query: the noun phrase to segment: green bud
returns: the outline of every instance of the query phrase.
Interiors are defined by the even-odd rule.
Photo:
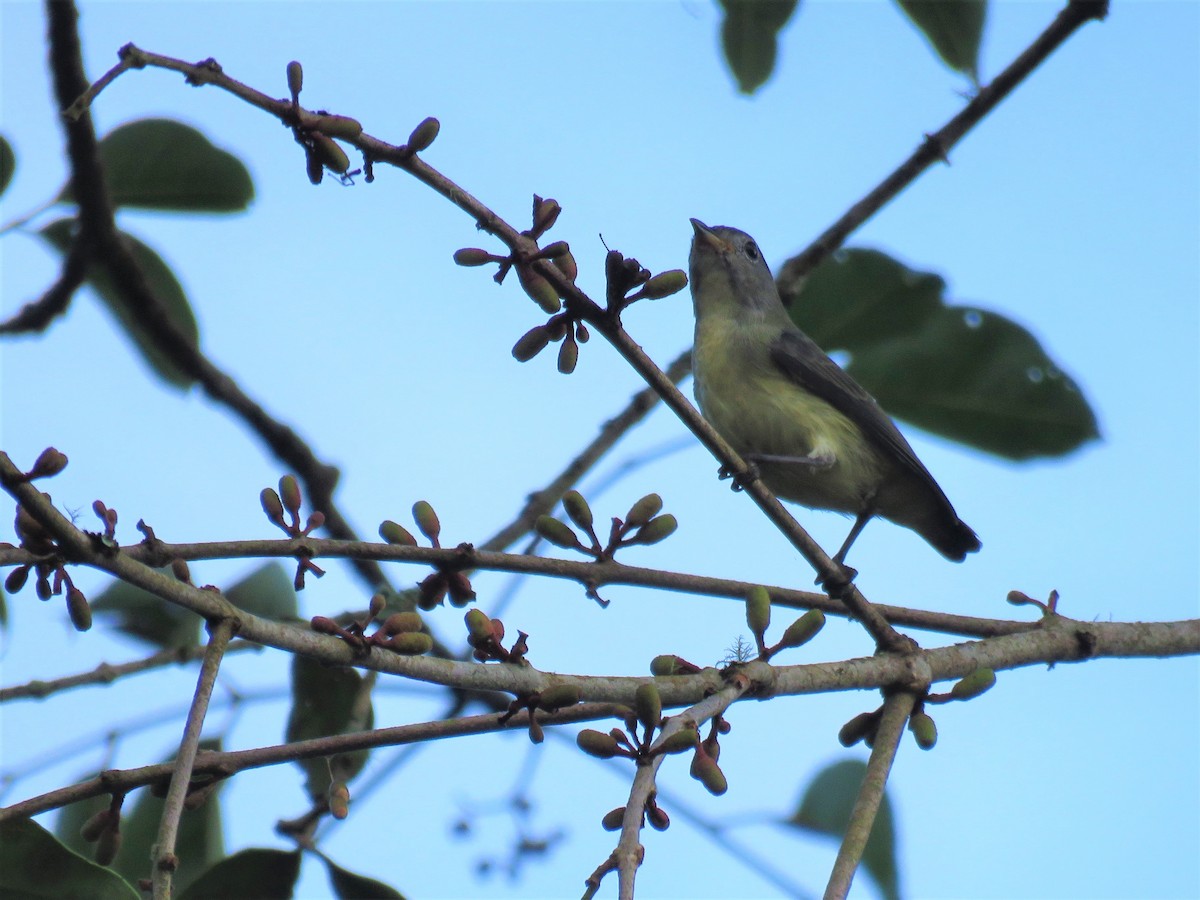
[[[622,828],[626,808],[623,806],[607,812],[602,820],[602,827],[607,831],[616,831]]]
[[[800,646],[808,642],[825,626],[825,614],[820,610],[814,609],[807,612],[787,628],[778,645],[780,649]]]
[[[476,607],[469,610],[464,616],[470,638],[475,642],[483,642],[491,638],[493,633],[490,618],[481,610]]]
[[[480,248],[461,248],[453,254],[454,261],[457,265],[467,267],[475,267],[498,261],[496,257],[487,251]]]
[[[667,676],[681,674],[680,667],[678,663],[679,659],[675,654],[663,654],[654,657],[650,665],[651,674],[657,676]]]
[[[590,531],[594,521],[592,512],[585,498],[577,490],[568,490],[562,498],[564,509],[573,522],[582,529]]]
[[[771,603],[770,596],[765,587],[755,586],[748,594],[746,600],[746,618],[748,626],[756,638],[760,638],[766,631],[770,624],[771,612]]]
[[[578,686],[571,684],[555,684],[541,692],[538,705],[545,710],[552,711],[577,704],[581,698],[581,692]]]
[[[580,749],[591,756],[602,759],[607,759],[616,756],[620,748],[617,742],[611,735],[591,729],[583,729],[577,736],[576,742]]]
[[[543,234],[552,227],[561,212],[561,205],[555,199],[544,199],[535,195],[533,207],[533,231],[539,235]]]
[[[914,715],[910,718],[908,726],[914,737],[916,742],[921,749],[926,750],[932,749],[937,740],[937,730],[933,719],[928,715],[922,712]]]
[[[302,90],[303,84],[303,71],[301,63],[297,61],[292,61],[287,64],[286,71],[288,88],[294,102]]]
[[[348,816],[348,808],[350,800],[350,793],[344,781],[333,781],[329,787],[327,797],[330,813],[335,819],[342,820]]]
[[[879,721],[879,711],[859,713],[839,729],[838,738],[839,742],[845,747],[850,747],[874,733],[877,729]]]
[[[685,752],[694,749],[699,739],[698,732],[695,728],[683,728],[670,735],[661,742],[656,749],[659,754],[673,754]]]
[[[406,632],[391,637],[384,646],[402,655],[421,655],[430,651],[433,645],[432,636],[423,632]]]
[[[309,127],[330,137],[352,139],[361,135],[363,128],[362,124],[357,120],[347,116],[335,115],[320,115],[309,123]]]
[[[577,279],[578,271],[577,263],[571,252],[568,251],[553,260],[553,264],[560,270],[568,281],[573,283]]]
[[[660,725],[662,718],[662,702],[657,686],[652,682],[644,682],[637,687],[635,694],[635,702],[634,706],[637,717],[647,734]]]
[[[677,528],[677,521],[675,516],[671,514],[665,514],[652,519],[638,530],[632,539],[637,543],[651,545],[659,542],[670,536]]]
[[[564,549],[584,549],[575,533],[564,523],[548,515],[542,515],[535,521],[535,530],[538,535],[549,542]]]
[[[436,543],[440,534],[440,522],[431,505],[427,501],[421,500],[415,503],[412,509],[413,518],[422,534],[430,540]]]
[[[562,374],[571,374],[575,369],[577,365],[579,352],[577,343],[572,337],[568,336],[560,346],[557,359],[557,365],[558,371]]]
[[[989,668],[978,668],[960,680],[950,689],[950,697],[957,700],[966,700],[976,697],[990,689],[995,683],[996,679],[994,671]]]
[[[309,135],[315,155],[323,166],[338,174],[344,174],[349,168],[349,159],[345,151],[331,138],[319,132],[311,132]]]
[[[428,148],[436,138],[440,129],[440,123],[436,118],[427,117],[411,133],[406,144],[408,150],[414,153],[420,152]]]
[[[517,265],[518,280],[525,291],[539,306],[543,311],[549,314],[557,313],[561,308],[561,301],[555,288],[542,276],[526,265]]]
[[[70,619],[76,630],[80,632],[87,632],[92,626],[92,612],[85,596],[78,588],[72,587],[68,590],[67,601],[67,608]]]
[[[541,249],[538,256],[542,258],[555,259],[569,253],[569,244],[565,241],[556,241]]]
[[[728,782],[716,761],[706,754],[698,754],[694,760],[691,771],[692,776],[702,783],[709,792],[717,796],[723,795],[728,790]]]
[[[389,615],[380,628],[386,636],[392,636],[404,633],[414,633],[423,631],[423,621],[419,613],[412,611],[406,611]]]
[[[379,533],[382,539],[389,544],[405,546],[417,546],[417,542],[414,536],[405,528],[392,520],[386,520],[379,526]]]
[[[625,524],[631,528],[636,528],[646,524],[661,511],[663,504],[661,497],[656,493],[651,493],[638,500],[631,508],[625,518]]]
[[[642,296],[650,300],[659,299],[674,294],[686,287],[688,282],[686,274],[681,270],[676,269],[660,273],[650,278],[642,288]]]
[[[543,350],[548,344],[550,340],[550,331],[543,325],[538,325],[523,335],[512,348],[512,355],[518,362],[525,362],[531,359]]]
[[[298,481],[294,475],[284,475],[279,482],[279,492],[284,508],[291,513],[298,513],[302,502],[302,497]]]
[[[260,494],[260,501],[263,509],[269,519],[273,522],[283,521],[284,509],[278,493],[272,488],[264,488]]]

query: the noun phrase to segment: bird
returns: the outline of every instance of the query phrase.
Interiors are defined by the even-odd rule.
[[[833,558],[840,566],[862,529],[875,515],[914,531],[947,559],[959,563],[982,546],[975,532],[960,519],[950,501],[889,416],[869,393],[792,322],[759,245],[749,234],[730,226],[709,226],[692,217],[693,235],[688,272],[696,320],[693,353],[694,392],[702,415],[777,496],[813,509],[823,509],[856,516],[851,531]]]

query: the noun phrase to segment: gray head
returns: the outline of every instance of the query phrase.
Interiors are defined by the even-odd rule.
[[[751,236],[735,228],[724,226],[708,227],[694,217],[691,221],[695,232],[689,260],[690,280],[697,314],[720,310],[730,315],[739,310],[763,314],[783,311],[773,276],[757,244]]]

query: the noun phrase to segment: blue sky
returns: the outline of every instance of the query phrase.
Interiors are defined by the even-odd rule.
[[[853,550],[862,590],[876,601],[1017,619],[1004,594],[1061,592],[1063,613],[1085,620],[1174,620],[1198,615],[1200,540],[1200,5],[1183,2],[1118,4],[1105,24],[1089,24],[953,152],[850,239],[946,277],[950,299],[999,311],[1031,329],[1097,408],[1103,439],[1062,460],[1011,465],[907,428],[912,444],[985,546],[964,565],[950,565],[907,530],[873,522]],[[716,5],[695,3],[83,3],[82,32],[89,74],[98,77],[126,41],[181,59],[217,58],[233,77],[283,97],[288,59],[305,64],[305,104],[356,116],[370,133],[398,143],[428,114],[443,124],[427,160],[521,227],[535,191],[564,205],[554,236],[571,242],[586,290],[602,294],[603,239],[656,270],[685,266],[693,216],[751,231],[775,266],[800,249],[961,107],[964,82],[943,67],[890,3],[808,3],[783,37],[777,75],[755,98],[738,97],[716,53]],[[343,471],[340,500],[364,535],[424,497],[436,505],[448,540],[485,540],[640,386],[611,349],[593,339],[570,378],[555,373],[551,354],[519,366],[508,350],[540,315],[516,288],[450,262],[455,248],[489,244],[460,212],[405,175],[383,170],[371,186],[308,185],[301,152],[277,123],[214,89],[191,90],[169,72],[124,75],[93,110],[101,133],[132,118],[167,114],[191,123],[248,163],[259,193],[249,214],[221,219],[123,212],[122,223],[173,263],[196,308],[207,352]],[[891,787],[899,818],[903,882],[910,897],[1185,897],[1200,893],[1199,671],[1191,661],[1110,661],[1004,673],[986,698],[940,711],[936,751],[901,750]],[[247,433],[205,398],[156,385],[90,295],[44,337],[5,343],[0,351],[0,446],[21,463],[52,443],[72,460],[50,489],[60,505],[86,509],[97,496],[120,511],[125,542],[142,516],[167,540],[269,536],[256,496],[282,472]],[[612,849],[598,818],[622,801],[628,780],[548,741],[532,789],[535,828],[567,830],[570,843],[518,883],[475,881],[469,860],[504,847],[508,825],[489,821],[472,845],[445,839],[459,804],[488,802],[516,779],[527,749],[511,739],[494,738],[429,747],[332,835],[327,849],[339,862],[393,882],[413,897],[564,896]],[[661,651],[713,663],[746,628],[739,604],[613,588],[603,611],[569,585],[525,582],[504,620],[531,633],[535,665],[554,671],[637,674]],[[716,462],[692,445],[627,473],[592,502],[598,516],[619,515],[642,493],[657,490],[681,523],[674,538],[627,561],[806,588],[812,575],[748,501],[715,480]],[[738,706],[722,758],[732,789],[713,800],[678,767],[664,783],[710,817],[785,816],[813,772],[844,756],[835,730],[876,698],[842,695]],[[19,156],[0,222],[24,213],[55,193],[66,173],[44,66],[40,5],[0,4],[0,126]],[[194,676],[183,671],[0,710],[0,767],[7,772],[118,719],[186,703]],[[102,634],[75,635],[56,606],[34,603],[29,591],[15,598],[1,670],[4,685],[135,657],[141,649]],[[779,896],[679,821],[666,835],[648,834],[643,896]],[[283,767],[244,778],[226,796],[229,845],[278,844],[273,821],[304,809],[299,776]],[[31,235],[0,239],[0,301],[7,316],[54,278],[56,261]],[[999,3],[991,10],[982,77],[991,78],[1055,16],[1053,3]],[[625,326],[663,366],[691,343],[691,303],[683,295],[630,310]],[[736,835],[816,893],[835,851],[747,824]],[[688,439],[682,425],[659,409],[581,486],[587,496],[618,463]],[[287,708],[281,699],[212,726],[238,747],[279,741]],[[306,616],[363,604],[360,584],[336,568],[300,598]],[[271,651],[229,663],[229,683],[244,690],[285,686],[285,660]],[[840,623],[789,663],[870,654],[861,629]],[[118,745],[113,765],[137,765],[167,753],[178,732],[173,720]],[[6,802],[56,786],[101,763],[100,747],[21,781]],[[432,700],[392,694],[378,704],[381,725],[437,715]],[[798,511],[800,522],[831,550],[846,533],[841,517]],[[199,579],[228,584],[250,567],[237,562],[200,566]],[[485,576],[476,583],[486,611],[508,580]],[[432,623],[449,640],[460,634],[460,614],[446,609]],[[304,880],[304,897],[327,890],[314,869]],[[80,586],[95,593],[104,580],[84,573]],[[398,825],[415,808],[423,827]]]

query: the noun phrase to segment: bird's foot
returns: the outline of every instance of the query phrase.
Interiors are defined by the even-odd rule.
[[[731,489],[736,492],[741,492],[751,483],[760,477],[758,468],[753,462],[749,462],[746,468],[740,472],[732,472],[728,466],[721,466],[718,472],[719,480],[731,480]]]
[[[836,574],[826,575],[819,575],[815,581],[832,599],[839,599],[850,588],[858,573],[856,569],[846,565],[839,560],[835,558]]]

